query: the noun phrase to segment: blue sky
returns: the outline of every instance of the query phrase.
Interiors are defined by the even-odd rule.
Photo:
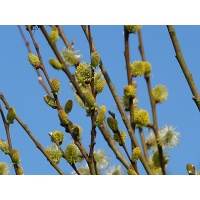
[[[167,174],[178,175],[182,175],[187,174],[186,165],[188,163],[195,165],[197,169],[200,169],[199,157],[200,147],[199,143],[200,139],[198,124],[199,122],[199,112],[195,104],[192,99],[192,94],[184,76],[175,57],[175,53],[166,26],[160,25],[143,25],[142,32],[146,58],[152,64],[152,76],[151,83],[153,88],[159,83],[167,86],[169,93],[169,97],[167,101],[157,107],[158,124],[160,129],[165,125],[175,125],[176,131],[181,133],[179,145],[168,152],[170,159],[167,169]],[[21,120],[28,125],[31,131],[44,148],[52,143],[49,138],[48,132],[56,130],[65,131],[60,126],[56,111],[48,107],[43,101],[43,97],[46,93],[38,82],[36,73],[33,68],[29,63],[27,57],[28,52],[20,34],[17,26],[0,26],[1,59],[0,90],[4,95],[11,106],[15,107],[17,113]],[[97,26],[91,26],[94,43],[100,55],[109,75],[117,90],[118,95],[123,96],[123,87],[127,84],[125,66],[124,49],[123,26]],[[69,85],[69,81],[65,74],[59,71],[54,70],[48,63],[48,59],[55,56],[43,36],[40,30],[36,30],[34,35],[39,45],[44,64],[51,79],[56,77],[60,80],[61,86],[60,102],[63,106],[68,98],[74,100],[74,107],[69,119],[83,128],[83,143],[87,149],[89,144],[90,122],[90,118],[85,118],[85,111],[75,102],[72,91]],[[10,128],[13,147],[19,150],[25,174],[47,174],[49,175],[58,173],[51,166],[17,122],[15,122]],[[199,66],[200,60],[199,54],[200,50],[200,26],[175,26],[176,33],[186,62],[196,84],[198,90],[200,90],[200,84],[199,80],[200,68]],[[63,27],[69,42],[75,37],[75,50],[79,50],[83,56],[82,61],[89,62],[89,46],[82,30],[80,26],[70,26]],[[151,110],[145,81],[143,77],[139,77],[135,79],[138,84],[138,89],[137,93],[139,100],[139,107],[148,110],[151,114]],[[106,105],[107,109],[115,112],[118,120],[120,118],[113,99],[109,92],[108,86],[97,98],[98,105]],[[138,49],[138,39],[137,34],[130,36],[131,55],[131,62],[141,59]],[[107,146],[98,130],[97,137],[97,143],[94,149],[105,148],[109,155],[111,164],[119,164],[112,152]],[[62,170],[67,174],[71,173],[72,169],[66,161],[62,160],[59,165]],[[0,139],[6,139],[4,127],[0,121]],[[0,161],[6,161],[10,164],[9,157],[0,152]],[[30,41],[32,52],[36,53],[34,48],[24,26],[22,26],[28,40]],[[64,47],[60,39],[56,46],[61,52]],[[72,140],[70,136],[66,134],[66,140],[63,146],[64,150],[67,143]],[[141,174],[146,174],[139,161],[139,170]],[[119,121],[119,126],[121,130],[125,130],[123,123]],[[51,27],[46,27],[49,33]],[[10,174],[14,174],[13,168]]]

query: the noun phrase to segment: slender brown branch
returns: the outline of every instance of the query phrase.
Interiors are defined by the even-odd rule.
[[[9,150],[9,155],[12,161],[12,149],[13,151],[12,147],[12,143],[11,140],[10,131],[9,127],[10,127],[8,123],[6,121],[5,116],[2,109],[1,104],[0,105],[0,111],[1,115],[4,125],[5,129],[8,142]],[[18,170],[18,165],[16,164],[14,164],[14,168],[16,175],[19,175]]]
[[[45,150],[42,146],[36,139],[26,124],[23,123],[17,115],[16,118],[15,118],[21,126],[29,136],[35,144],[37,148],[41,151],[50,163],[57,171],[59,174],[64,175],[64,173],[62,171],[55,162],[54,163],[48,154],[47,154]],[[7,109],[11,108],[10,107],[3,94],[1,92],[0,94],[0,98],[3,102],[6,108]]]
[[[129,41],[129,34],[124,25],[124,35],[125,49],[124,54],[125,58],[126,66],[127,75],[128,85],[133,85],[132,79],[132,75],[130,65],[130,58]],[[129,107],[130,119],[130,123],[133,130],[133,134],[135,134],[134,116],[133,102],[133,98],[129,98]],[[137,166],[135,162],[134,165],[133,165],[136,172],[138,173]],[[131,141],[132,143],[131,147],[132,149],[131,148],[132,152],[134,148],[134,145],[132,141]],[[130,161],[132,160],[130,159],[129,159]]]
[[[48,89],[43,80],[39,70],[37,69],[36,68],[36,72],[38,76],[38,80],[39,82],[47,93],[47,94],[51,95]],[[24,41],[26,46],[29,53],[32,53],[30,46],[30,44],[28,40],[26,38],[22,30],[21,26],[18,26],[20,33]]]
[[[190,72],[187,66],[183,56],[181,50],[176,34],[174,27],[171,25],[167,25],[167,27],[172,43],[176,54],[175,56],[183,72],[188,84],[193,95],[193,99],[195,103],[198,108],[199,112],[200,110],[200,96],[197,89],[191,73]]]
[[[94,145],[96,144],[95,140],[96,136],[96,126],[94,124],[96,118],[95,115],[95,110],[92,110],[91,121],[92,126],[91,135],[91,141],[89,146],[90,148],[89,154],[89,158],[90,162],[94,162],[95,166],[95,169],[97,173],[96,165],[96,161],[95,161],[93,153],[94,153]],[[92,68],[91,71],[91,82],[90,84],[92,93],[95,99],[95,95],[94,80],[94,68]],[[88,24],[89,41],[90,57],[92,53],[92,37],[90,27]]]
[[[31,53],[30,43],[29,42],[26,38],[24,34],[20,25],[18,25],[18,28],[23,39],[27,48],[28,52]]]
[[[132,80],[132,75],[130,65],[130,59],[129,42],[129,34],[125,28],[124,26],[124,35],[125,49],[124,53],[126,64],[127,75],[128,85],[133,85]],[[133,123],[134,119],[133,100],[131,97],[129,100],[129,105],[130,119],[130,123],[133,129],[133,134],[134,132],[134,128],[135,128]],[[134,147],[132,143],[132,151]]]
[[[162,144],[161,146],[158,142],[159,134],[158,129],[158,125],[156,111],[156,104],[154,98],[153,100],[152,89],[151,85],[150,76],[148,75],[146,75],[145,78],[147,85],[149,95],[151,106],[153,118],[153,126],[156,139],[158,148],[160,164],[162,171],[163,174],[165,174],[165,166],[164,162],[163,153]],[[140,29],[138,32],[139,44],[139,48],[141,55],[143,61],[146,61],[145,58],[144,45],[143,47],[142,34]]]
[[[140,137],[142,144],[144,155],[147,160],[148,160],[148,155],[147,146],[145,142],[145,140],[144,133],[142,128],[139,128]]]
[[[113,83],[112,83],[110,78],[103,64],[102,60],[100,60],[100,68],[108,85],[111,92],[121,115],[123,121],[127,129],[133,143],[135,147],[139,147],[139,144],[134,134],[131,126],[128,120],[125,112],[122,105],[121,104],[120,99],[117,94],[116,90]],[[143,155],[141,155],[140,159],[147,173],[148,174],[152,174],[152,172],[149,166],[147,161]],[[82,28],[84,32],[87,39],[88,40],[89,40],[89,36],[86,28],[84,27],[86,26],[82,26]],[[93,44],[93,51],[95,51],[95,48]]]
[[[67,39],[65,34],[63,30],[61,25],[58,25],[59,36],[61,37],[65,45],[69,50],[73,51],[73,50],[68,40]]]

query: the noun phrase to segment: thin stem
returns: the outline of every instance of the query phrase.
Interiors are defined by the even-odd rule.
[[[158,129],[158,125],[156,111],[156,104],[154,98],[153,100],[152,89],[151,85],[150,76],[148,75],[146,75],[145,78],[147,85],[149,95],[151,106],[153,118],[153,123],[154,131],[157,143],[159,155],[160,164],[162,171],[163,174],[165,174],[165,166],[164,162],[163,151],[162,147],[158,142],[159,134]],[[139,43],[139,48],[141,55],[143,61],[146,61],[145,58],[144,45],[143,47],[142,35],[141,30],[138,31]],[[146,146],[142,147],[145,148],[145,147]],[[146,149],[145,151],[147,151]]]
[[[193,95],[193,99],[195,103],[198,108],[199,112],[200,110],[200,97],[194,81],[192,75],[189,70],[187,66],[183,56],[181,50],[176,34],[174,27],[171,25],[167,25],[167,27],[172,43],[176,54],[175,56],[183,72],[188,84]]]
[[[27,48],[28,52],[31,53],[30,43],[29,42],[26,38],[24,34],[20,25],[18,25],[18,28],[23,39]]]
[[[148,160],[148,154],[147,147],[145,141],[144,133],[142,128],[139,128],[140,137],[142,144],[144,155],[147,160]]]
[[[124,55],[125,57],[126,65],[127,75],[128,85],[133,85],[132,80],[132,75],[130,65],[130,59],[129,42],[129,34],[124,26],[124,33],[125,49]],[[129,98],[129,107],[130,119],[130,123],[132,127],[133,131],[133,133],[135,132],[134,119],[134,115],[133,102],[133,98]],[[134,147],[133,143],[132,142],[132,151]]]
[[[66,37],[66,36],[63,30],[61,25],[58,25],[59,36],[61,37],[65,45],[69,50],[73,51],[73,49],[70,44]]]
[[[12,161],[12,150],[13,152],[11,139],[10,132],[9,127],[10,127],[8,123],[7,124],[2,108],[0,103],[0,111],[1,115],[4,125],[5,129],[8,142],[9,150],[9,155]],[[20,175],[18,173],[18,165],[16,164],[14,164],[14,168],[16,175]]]
[[[47,95],[51,95],[48,89],[43,80],[39,70],[37,69],[36,68],[36,72],[38,76],[38,80],[39,82],[47,93],[49,94]],[[28,40],[26,38],[22,30],[21,26],[18,26],[20,33],[24,41],[26,46],[29,53],[32,53],[30,46],[30,44]],[[29,30],[28,27],[27,29]]]
[[[91,132],[91,142],[89,146],[90,147],[89,156],[89,160],[90,162],[94,162],[95,166],[96,166],[96,162],[94,158],[94,145],[96,144],[95,140],[96,136],[96,126],[94,124],[96,118],[95,115],[95,111],[93,108],[91,118],[92,129]],[[94,80],[94,68],[92,68],[91,71],[91,83],[90,83],[92,94],[94,97],[95,99],[95,95]],[[90,55],[91,57],[92,51],[92,37],[90,27],[88,24],[89,41]],[[96,167],[95,168],[96,170]]]
[[[127,129],[134,146],[137,147],[139,147],[139,144],[134,134],[131,126],[128,120],[125,112],[122,106],[113,83],[112,83],[110,78],[103,64],[102,60],[100,60],[100,68],[102,72],[112,94],[118,108],[121,115],[123,121]],[[140,159],[147,173],[148,174],[152,174],[152,172],[149,166],[147,161],[143,155],[141,155]],[[89,39],[89,38],[87,30],[83,25],[82,28],[84,32],[87,39],[88,41]],[[95,51],[95,47],[93,44],[93,51]]]

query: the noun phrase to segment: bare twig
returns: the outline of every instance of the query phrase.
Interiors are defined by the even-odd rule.
[[[175,56],[182,70],[187,81],[191,91],[193,95],[192,99],[193,99],[195,103],[198,108],[199,112],[200,110],[200,96],[197,89],[191,73],[190,72],[187,66],[183,56],[181,50],[176,34],[174,27],[171,25],[167,25],[167,27],[172,43],[176,54]]]
[[[124,35],[125,49],[124,53],[126,64],[127,75],[128,85],[133,85],[132,79],[132,75],[130,65],[130,59],[129,42],[129,34],[124,25]],[[129,107],[130,119],[130,123],[133,130],[133,134],[135,134],[134,116],[133,102],[133,98],[129,98]],[[137,166],[135,162],[134,165],[133,165],[136,172],[138,173]],[[132,152],[134,148],[134,145],[132,141],[131,140],[132,144]],[[131,162],[131,159],[130,160]]]
[[[159,155],[160,164],[162,171],[163,174],[165,174],[165,166],[164,162],[163,153],[162,145],[158,143],[159,134],[158,129],[158,125],[156,111],[156,104],[154,99],[153,98],[152,93],[152,89],[151,84],[150,77],[149,75],[145,75],[145,78],[147,85],[149,95],[151,106],[153,118],[153,128],[155,135],[157,143]],[[139,44],[139,48],[141,55],[143,61],[146,61],[145,58],[144,45],[143,47],[142,34],[140,29],[138,32]],[[142,148],[146,148],[145,146]]]
[[[148,153],[145,141],[144,137],[144,133],[142,128],[139,128],[140,137],[142,144],[144,155],[147,160],[148,160]]]
[[[69,50],[73,51],[73,49],[70,44],[69,41],[68,41],[66,36],[63,30],[61,25],[58,25],[59,36],[61,37],[65,45]]]

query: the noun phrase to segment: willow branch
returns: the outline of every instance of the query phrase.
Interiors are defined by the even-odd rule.
[[[38,76],[38,80],[39,82],[47,93],[50,95],[51,95],[46,85],[43,80],[39,70],[37,69],[36,68],[36,72]],[[21,26],[18,26],[20,33],[24,41],[26,46],[29,53],[32,53],[30,46],[30,44],[28,40],[26,38],[21,28]],[[27,30],[31,31],[30,27],[28,28],[27,26]]]
[[[61,37],[65,45],[69,50],[73,51],[73,49],[70,44],[66,37],[66,36],[61,25],[58,25],[59,36]]]
[[[96,161],[95,161],[93,153],[94,153],[94,145],[96,144],[95,140],[96,136],[96,126],[94,124],[96,118],[95,115],[95,111],[93,108],[91,118],[92,129],[91,132],[91,141],[89,146],[90,148],[89,154],[89,158],[90,162],[94,162],[95,168],[96,170]],[[91,83],[90,83],[92,94],[94,97],[95,98],[96,98],[94,84],[94,76],[95,72],[93,67],[91,70]],[[88,24],[89,41],[90,56],[91,58],[92,50],[92,37],[90,27]]]
[[[36,139],[33,135],[32,133],[26,124],[23,123],[17,115],[16,118],[15,118],[21,126],[29,136],[35,144],[36,146],[43,154],[47,159],[52,166],[56,169],[59,174],[64,175],[64,173],[62,171],[55,162],[54,163],[48,154],[47,154],[45,150],[42,146]],[[7,109],[11,108],[10,107],[3,94],[1,92],[0,94],[0,98],[3,102],[6,108]]]
[[[137,147],[139,147],[139,144],[134,134],[131,126],[128,120],[125,112],[122,105],[121,104],[120,99],[117,94],[116,90],[113,83],[112,83],[110,78],[103,64],[102,60],[100,60],[100,68],[109,88],[118,108],[121,115],[123,121],[128,131],[130,137],[134,146]],[[140,160],[142,163],[147,173],[148,174],[152,174],[152,173],[147,161],[143,155],[141,155]],[[87,39],[88,40],[89,40],[89,36],[86,28],[84,27],[86,26],[82,26],[82,28],[84,32]],[[93,44],[93,51],[95,51],[95,48]]]
[[[153,126],[158,148],[159,157],[161,169],[162,169],[162,173],[165,174],[165,166],[164,162],[163,153],[162,145],[159,143],[158,142],[159,134],[158,129],[158,125],[156,111],[156,104],[154,98],[153,100],[152,89],[151,84],[150,77],[149,75],[145,75],[145,78],[147,85],[149,95],[151,106],[153,118]],[[145,58],[144,45],[143,47],[142,35],[141,30],[138,31],[139,43],[139,48],[141,55],[143,61],[146,61]],[[144,147],[145,149],[145,146]]]
[[[181,50],[176,34],[174,27],[171,25],[167,25],[167,27],[172,43],[176,54],[175,56],[183,72],[188,84],[193,95],[192,99],[193,99],[195,103],[198,108],[199,112],[200,110],[200,97],[194,81],[192,75],[189,70],[187,66],[183,56]]]
[[[142,128],[139,128],[140,139],[141,139],[143,150],[145,158],[148,160],[148,154],[147,147],[145,146],[147,146],[145,142],[145,140],[144,133]]]
[[[129,34],[124,25],[124,37],[125,49],[124,53],[126,64],[127,75],[128,85],[133,85],[132,79],[132,75],[130,65],[130,58],[129,41]],[[134,115],[133,102],[133,98],[129,98],[129,107],[130,119],[130,123],[133,130],[133,135],[135,131],[134,119]],[[133,165],[134,169],[139,175],[136,163],[134,161]],[[134,148],[133,142],[131,140],[132,144],[132,152]],[[132,160],[130,159],[129,159],[130,161]]]
[[[10,127],[8,123],[7,124],[2,108],[0,103],[0,111],[1,115],[4,125],[5,129],[8,142],[9,150],[9,155],[12,161],[12,149],[13,151],[12,147],[12,143],[11,140],[10,131],[9,127]],[[16,164],[14,164],[14,168],[16,175],[19,175],[18,170],[18,165]]]

